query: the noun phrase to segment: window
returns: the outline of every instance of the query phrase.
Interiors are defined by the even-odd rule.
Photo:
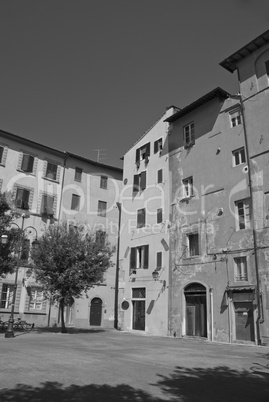
[[[2,146],[0,146],[0,164],[4,163],[1,161],[3,161],[4,147]]]
[[[198,233],[192,233],[187,235],[187,242],[188,256],[191,257],[200,255],[199,246],[199,237]]]
[[[96,232],[95,239],[96,243],[102,247],[106,246],[105,245],[106,237],[106,232],[100,229]]]
[[[164,209],[160,208],[158,209],[157,210],[157,222],[158,224],[163,222],[163,210]]]
[[[247,264],[246,257],[236,257],[238,258],[234,258],[235,268],[235,281],[246,281],[248,280],[247,269]]]
[[[75,175],[74,180],[80,182],[81,182],[82,178],[82,169],[78,167],[76,167],[75,170]]]
[[[158,269],[162,268],[162,252],[157,252],[156,257],[156,268]]]
[[[140,191],[144,190],[146,187],[146,171],[144,171],[137,175],[134,175],[133,192],[133,194],[135,194]]]
[[[22,188],[17,188],[15,200],[15,204],[17,208],[28,210],[29,208],[29,203],[30,191],[26,189]]]
[[[1,302],[1,308],[6,309],[10,309],[13,301],[14,285],[6,284],[4,283],[2,287]]]
[[[54,196],[43,194],[42,198],[41,207],[41,215],[45,215],[51,217],[54,215]]]
[[[141,228],[145,226],[146,214],[146,212],[145,208],[144,208],[137,210],[137,228]]]
[[[194,195],[193,192],[193,178],[192,176],[187,178],[183,180],[182,179],[183,189],[183,197],[185,198],[192,197]]]
[[[38,311],[42,310],[43,304],[43,300],[44,298],[42,289],[38,288],[31,288],[29,310],[38,310]]]
[[[135,247],[131,248],[130,257],[130,270],[143,269],[148,269],[149,245],[141,245],[143,246]]]
[[[45,173],[45,177],[52,180],[57,180],[57,177],[58,165],[52,162],[47,161],[46,171]]]
[[[161,169],[157,171],[157,183],[162,183],[163,181],[163,170]]]
[[[146,298],[146,288],[132,288],[132,298]]]
[[[98,201],[98,216],[106,217],[106,215],[107,203],[103,201]]]
[[[20,257],[22,261],[28,261],[30,253],[30,240],[28,239],[23,239],[23,240],[22,246],[21,253]]]
[[[241,113],[240,109],[236,109],[232,111],[231,110],[230,115],[231,127],[234,127],[241,124],[242,122]]]
[[[2,145],[0,147],[0,165],[5,166],[6,159],[7,155],[8,149],[6,146]]]
[[[242,200],[235,202],[236,214],[236,226],[237,230],[241,230],[243,229],[250,228],[250,201],[246,199],[244,200]]]
[[[33,173],[34,165],[34,156],[24,153],[23,152],[22,157],[20,169],[21,170],[28,173]]]
[[[150,143],[148,143],[143,146],[137,149],[136,152],[136,163],[139,167],[141,161],[144,160],[147,162],[150,155]]]
[[[163,149],[162,140],[162,138],[159,139],[154,142],[154,154],[155,154]]]
[[[107,182],[108,178],[105,176],[101,176],[100,179],[100,188],[107,189]]]
[[[244,147],[241,148],[234,151],[233,152],[233,165],[236,166],[242,164],[246,162],[245,151]]]
[[[267,76],[269,77],[269,61],[266,61],[265,64]]]
[[[187,147],[188,147],[194,144],[195,142],[195,135],[194,122],[192,122],[187,125],[183,127],[184,139],[184,146]]]
[[[73,194],[72,193],[71,209],[71,210],[78,211],[80,210],[80,199],[81,197],[79,195]]]

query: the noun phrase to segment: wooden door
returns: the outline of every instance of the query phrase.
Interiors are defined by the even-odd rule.
[[[133,301],[133,329],[138,330],[145,330],[145,301]]]
[[[102,300],[99,298],[95,298],[91,300],[90,315],[90,325],[96,326],[100,326],[101,325],[102,311]]]
[[[250,341],[254,341],[255,340],[254,331],[253,308],[253,307],[252,303],[244,302],[246,303],[240,302],[242,303],[234,303],[235,307],[235,313],[236,335],[236,340]]]

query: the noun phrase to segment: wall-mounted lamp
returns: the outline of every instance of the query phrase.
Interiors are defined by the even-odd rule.
[[[152,273],[152,276],[154,281],[158,281],[162,283],[163,285],[163,289],[167,288],[166,287],[166,280],[160,280],[159,277],[159,272],[156,270],[155,269]]]
[[[7,245],[8,240],[8,236],[4,234],[1,236],[1,244],[5,245],[6,243]]]

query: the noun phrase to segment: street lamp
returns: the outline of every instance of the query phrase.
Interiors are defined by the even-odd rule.
[[[9,318],[7,331],[5,333],[5,338],[14,338],[14,331],[13,327],[14,321],[14,313],[16,297],[17,284],[18,280],[18,273],[20,264],[21,252],[22,250],[23,234],[26,230],[30,228],[34,230],[36,233],[36,238],[32,243],[35,248],[38,246],[37,234],[37,230],[32,226],[29,226],[25,228],[24,227],[25,214],[21,214],[22,219],[22,223],[21,228],[17,224],[13,222],[12,224],[17,226],[20,231],[19,235],[18,246],[17,261],[15,273],[15,278],[13,294],[10,318]],[[8,236],[4,233],[1,237],[1,243],[3,244],[7,244],[8,240]]]

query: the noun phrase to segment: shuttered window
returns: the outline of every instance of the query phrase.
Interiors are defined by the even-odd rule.
[[[162,252],[157,252],[156,257],[156,268],[161,268],[162,266]]]
[[[146,189],[146,171],[142,171],[140,174],[134,175],[133,189],[133,193],[136,194],[136,193],[145,189]]]
[[[26,189],[22,188],[17,188],[15,202],[16,207],[22,209],[28,210],[29,208],[29,203],[30,191]]]
[[[72,193],[71,209],[71,210],[78,211],[80,210],[80,199],[81,197],[79,195],[73,194]]]
[[[163,181],[163,171],[161,168],[159,171],[158,169],[157,176],[157,183],[162,183]]]
[[[43,194],[42,196],[41,209],[41,214],[44,215],[49,216],[53,216],[54,214],[54,196],[50,196],[50,195]]]
[[[146,218],[146,212],[145,208],[144,208],[137,210],[137,228],[141,228],[145,226]]]
[[[23,154],[21,166],[21,170],[25,171],[23,172],[31,173],[33,172],[34,162],[34,157],[31,155],[27,154]]]
[[[5,282],[2,286],[1,299],[1,308],[4,309],[10,309],[12,304],[13,298],[14,289],[14,285],[12,284],[5,284]]]
[[[148,269],[149,263],[149,246],[147,245],[144,245],[140,246],[131,248],[130,257],[130,271],[138,269]]]
[[[76,167],[75,170],[75,175],[74,180],[80,182],[81,182],[82,178],[82,169],[78,167]]]
[[[162,144],[162,138],[159,139],[154,142],[154,154],[155,154],[160,151],[161,151],[163,147]]]
[[[163,210],[164,209],[160,208],[158,209],[157,210],[157,222],[158,224],[163,222]]]
[[[105,176],[101,176],[100,179],[100,188],[105,189],[107,189],[107,184],[108,178]]]
[[[106,215],[107,203],[103,201],[98,201],[98,216],[106,217]]]

